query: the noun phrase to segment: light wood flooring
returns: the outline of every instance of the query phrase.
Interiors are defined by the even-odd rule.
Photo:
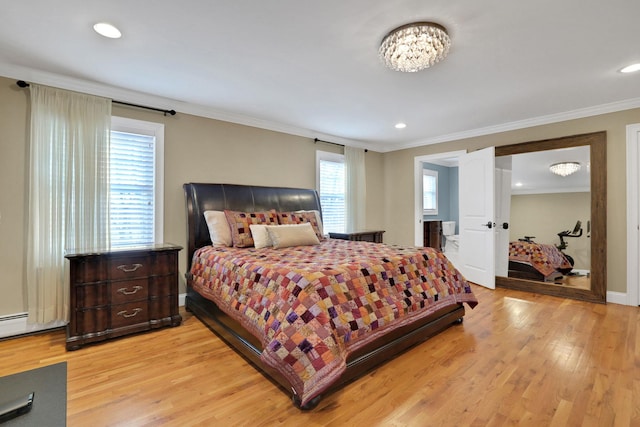
[[[326,426],[579,426],[640,426],[640,310],[635,307],[595,304],[504,289],[488,290],[474,285],[480,304],[473,310],[468,309],[464,322],[413,348],[337,392],[325,397],[314,411],[302,412],[291,405],[288,395],[256,371],[189,313],[184,313],[183,325],[86,347],[74,352],[64,351],[65,334],[62,330],[0,342],[0,375],[6,375],[63,361],[68,361],[68,426],[75,426]]]
[[[577,276],[568,276],[564,275],[562,279],[556,282],[557,283],[566,286],[582,289],[587,289],[585,290],[591,289],[591,282],[590,277],[585,275]]]

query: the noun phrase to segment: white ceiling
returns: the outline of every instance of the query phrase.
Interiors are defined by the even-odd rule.
[[[512,194],[529,194],[575,192],[590,192],[590,146],[585,146],[543,151],[507,156],[511,158],[512,182]],[[559,176],[550,172],[549,166],[561,162],[578,162],[581,166],[580,170],[573,174],[566,177]]]
[[[0,0],[2,15],[0,30],[0,75],[174,110],[371,149],[382,152],[608,112],[640,107],[640,73],[625,75],[617,70],[640,59],[638,44],[639,0],[549,0],[527,1],[482,0],[363,0],[308,2],[296,0],[263,1],[161,0],[150,2],[123,0],[28,0]],[[382,37],[393,28],[412,21],[434,21],[448,28],[453,44],[447,59],[431,68],[417,73],[398,73],[384,68],[376,53]],[[121,40],[104,39],[91,31],[94,22],[110,21],[124,32]],[[402,131],[393,127],[399,120],[408,124]]]

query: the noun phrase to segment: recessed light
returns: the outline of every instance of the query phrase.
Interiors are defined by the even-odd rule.
[[[104,37],[116,39],[122,36],[121,32],[114,26],[108,23],[100,22],[101,23],[96,23],[93,27],[96,32]]]
[[[406,128],[407,125],[404,123],[397,123],[395,126],[396,129],[402,129]]]
[[[632,64],[621,69],[620,72],[625,73],[629,73],[633,72],[640,71],[640,63],[634,63],[636,64]]]
[[[516,182],[515,185],[516,187],[520,187],[523,186],[523,183],[519,182]]]

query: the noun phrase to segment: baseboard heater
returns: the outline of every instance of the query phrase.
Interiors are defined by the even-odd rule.
[[[46,324],[29,324],[27,321],[28,313],[24,312],[25,313],[18,313],[10,315],[0,316],[0,339],[8,338],[28,334],[40,332],[51,329],[59,328],[65,326],[66,322],[63,321],[53,322]]]
[[[28,313],[26,312],[0,316],[0,340],[6,338],[22,335],[45,331],[49,329],[53,329],[65,326],[67,322],[54,322],[45,325],[37,324],[28,324],[27,321]],[[179,294],[179,305],[184,307],[184,303],[186,294]]]

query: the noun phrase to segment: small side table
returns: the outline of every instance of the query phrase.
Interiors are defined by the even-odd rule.
[[[330,232],[329,235],[330,238],[346,240],[357,241],[367,241],[377,243],[382,243],[384,230],[364,230],[354,232],[340,233]]]

